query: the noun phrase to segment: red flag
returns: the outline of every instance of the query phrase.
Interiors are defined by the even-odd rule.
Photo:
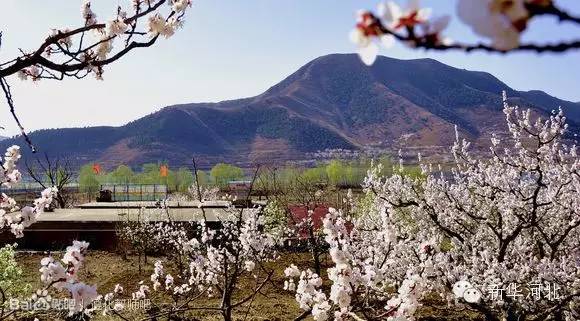
[[[100,164],[96,163],[94,163],[92,167],[93,172],[97,175],[100,174],[101,170],[101,168]]]
[[[168,166],[166,165],[161,165],[160,168],[160,176],[163,177],[167,177],[168,175]]]

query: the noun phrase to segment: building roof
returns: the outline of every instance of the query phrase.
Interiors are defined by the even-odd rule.
[[[203,217],[202,209],[198,208],[183,208],[151,209],[141,210],[141,208],[112,208],[90,208],[56,209],[52,212],[46,212],[39,216],[38,221],[41,222],[118,222],[130,220],[135,221],[146,216],[151,221],[155,222],[168,221],[168,220],[180,222],[187,221],[201,221]],[[215,208],[204,208],[207,221],[212,222],[235,220],[241,211],[244,218],[249,213],[259,210],[252,208],[237,209]]]
[[[155,208],[159,207],[160,203],[156,201],[117,201],[115,202],[92,202],[79,205],[76,207],[83,209],[109,209],[140,208]],[[163,203],[170,208],[200,208],[200,201],[167,201]],[[203,208],[225,208],[229,205],[229,201],[223,201],[220,200],[216,201],[203,201]]]

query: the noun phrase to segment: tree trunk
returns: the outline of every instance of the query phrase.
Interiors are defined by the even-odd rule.
[[[222,296],[222,301],[221,306],[222,310],[222,314],[224,321],[232,321],[232,309],[231,298],[231,294],[228,289],[227,284],[226,285],[225,289],[224,287],[224,292]]]
[[[232,321],[232,310],[231,306],[227,306],[222,312],[223,317],[224,321]]]
[[[309,229],[309,237],[310,249],[314,264],[314,269],[317,275],[321,276],[321,270],[320,255],[312,226],[310,226]]]
[[[56,199],[59,206],[59,208],[64,209],[66,206],[66,202],[60,193],[57,193],[57,195]]]
[[[141,253],[142,252],[138,251],[138,264],[139,272],[140,276],[142,272],[141,254]]]

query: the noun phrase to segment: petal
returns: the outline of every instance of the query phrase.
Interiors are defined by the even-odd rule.
[[[518,47],[520,42],[520,34],[515,29],[511,31],[507,31],[507,30],[493,38],[493,47],[499,50],[506,51],[514,49]]]
[[[440,39],[440,43],[443,45],[445,45],[449,46],[453,44],[454,42],[452,38],[448,37],[443,37]]]
[[[430,8],[422,8],[418,10],[417,19],[417,20],[421,21],[425,21],[428,20],[431,15],[432,11],[432,9]]]
[[[368,10],[360,9],[359,9],[356,14],[356,22],[358,23],[362,23],[363,21],[363,17],[364,15],[367,11]]]
[[[368,46],[359,48],[358,53],[361,59],[365,65],[370,66],[374,63],[377,57],[379,49],[377,45],[374,43],[370,43]]]
[[[385,34],[380,37],[380,40],[383,46],[387,49],[389,49],[393,47],[395,42],[395,38],[394,36],[389,34]]]
[[[364,46],[366,41],[367,41],[366,38],[361,30],[357,28],[354,28],[349,34],[350,41],[359,46]]]
[[[457,6],[457,15],[462,22],[470,26],[474,32],[482,36],[488,37],[492,37],[495,32],[493,27],[497,25],[498,15],[491,15],[487,2],[479,0],[459,0]]]
[[[386,6],[384,10],[383,19],[392,22],[399,20],[402,15],[402,11],[400,7],[395,3],[391,1],[390,1],[385,4],[385,6]]]

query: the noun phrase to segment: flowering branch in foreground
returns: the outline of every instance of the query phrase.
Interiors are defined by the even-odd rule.
[[[580,48],[580,40],[550,44],[520,44],[520,36],[527,29],[530,22],[534,17],[543,16],[554,16],[561,22],[580,24],[580,17],[576,17],[559,8],[552,0],[517,0],[513,1],[499,0],[459,0],[457,9],[459,18],[466,24],[470,26],[477,35],[491,40],[491,44],[467,44],[453,41],[442,35],[443,30],[447,27],[450,21],[450,16],[442,16],[431,18],[431,9],[420,7],[418,0],[409,0],[408,5],[404,8],[391,1],[380,4],[376,13],[365,10],[359,10],[356,27],[351,33],[351,40],[358,46],[360,56],[364,63],[370,65],[374,62],[379,50],[374,40],[378,39],[388,48],[396,41],[400,41],[413,48],[420,48],[439,51],[450,50],[498,52],[503,53],[514,51],[551,52],[562,52]]]
[[[21,50],[21,55],[5,62],[0,62],[0,81],[13,117],[30,147],[34,149],[19,120],[15,113],[14,104],[6,77],[16,74],[22,80],[30,79],[36,81],[43,79],[62,80],[67,77],[81,79],[92,73],[98,79],[102,79],[105,66],[115,62],[133,50],[153,46],[160,36],[169,38],[182,26],[187,9],[191,6],[191,0],[132,0],[131,16],[119,6],[112,18],[105,22],[99,22],[96,15],[91,8],[91,1],[83,1],[81,8],[83,26],[73,29],[54,29],[39,47],[29,52]],[[169,7],[166,14],[162,13],[164,4]],[[2,41],[0,32],[0,46]]]
[[[36,221],[39,215],[43,213],[45,208],[51,204],[57,192],[56,188],[47,188],[41,193],[41,197],[34,201],[34,206],[29,206],[19,209],[14,199],[3,193],[0,196],[0,232],[9,229],[18,238],[22,237],[24,228],[28,227]],[[0,157],[0,186],[10,188],[16,185],[21,179],[21,174],[16,167],[17,161],[21,158],[19,146],[12,146],[7,149],[3,161]]]

